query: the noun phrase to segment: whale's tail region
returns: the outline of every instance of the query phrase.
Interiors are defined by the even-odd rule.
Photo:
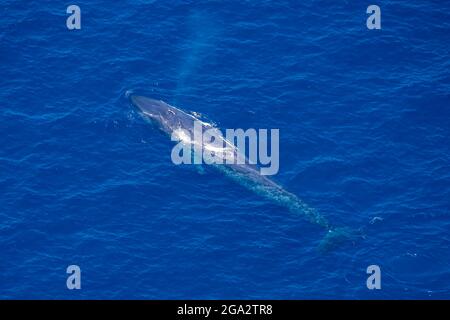
[[[319,251],[324,252],[328,252],[333,249],[342,244],[350,242],[355,242],[359,238],[363,237],[361,230],[357,230],[346,227],[339,227],[335,228],[332,228],[327,231],[327,233],[321,241],[318,247]]]
[[[363,236],[361,230],[357,230],[347,227],[336,227],[329,223],[329,221],[315,209],[309,206],[296,196],[289,193],[289,197],[285,201],[285,203],[291,212],[295,214],[299,214],[303,216],[312,223],[320,226],[327,230],[327,233],[321,241],[318,248],[322,252],[327,252],[337,247],[342,244],[349,242],[355,242],[359,238]]]

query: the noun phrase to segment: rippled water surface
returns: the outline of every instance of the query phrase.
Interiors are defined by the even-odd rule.
[[[66,27],[66,7],[69,3],[50,1],[3,1],[0,10],[0,298],[132,298],[143,299],[168,298],[350,298],[448,298],[450,293],[450,153],[449,146],[450,104],[450,3],[446,1],[376,1],[382,11],[382,30],[366,29],[367,5],[354,1],[76,1],[82,16],[82,30],[69,31]],[[202,115],[222,128],[280,128],[280,171],[273,179],[336,224],[364,230],[364,238],[342,244],[326,254],[317,250],[325,230],[291,214],[285,209],[241,187],[212,169],[200,174],[190,166],[174,166],[170,159],[171,141],[145,122],[131,107],[124,94],[131,89]],[[366,289],[366,268],[373,263],[382,267],[382,290]],[[66,289],[66,267],[73,263],[82,269],[82,290]]]

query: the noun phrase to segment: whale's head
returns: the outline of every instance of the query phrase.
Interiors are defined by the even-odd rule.
[[[131,95],[130,98],[131,103],[144,115],[150,119],[156,122],[160,122],[164,119],[169,118],[175,114],[171,109],[172,107],[166,103],[162,101],[149,98],[142,96],[135,95]]]
[[[164,132],[170,133],[174,130],[189,124],[187,124],[189,117],[186,113],[160,100],[152,99],[147,97],[131,94],[129,98],[131,102],[145,118],[158,125]]]

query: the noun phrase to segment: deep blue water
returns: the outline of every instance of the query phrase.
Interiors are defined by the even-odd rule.
[[[0,298],[124,299],[209,298],[264,298],[287,299],[314,298],[450,298],[450,129],[450,3],[446,1],[374,1],[382,10],[382,30],[366,29],[367,4],[359,1],[76,1],[72,2],[40,1],[2,1],[0,8]],[[174,166],[170,160],[171,142],[149,125],[133,110],[124,94],[129,89],[202,114],[222,128],[280,128],[280,172],[272,179],[325,215],[334,224],[364,229],[364,238],[342,244],[326,254],[317,250],[325,231],[249,191],[211,169],[201,175],[191,166]],[[82,290],[66,289],[66,267],[71,264],[79,265],[82,271]],[[66,27],[66,6],[77,3],[81,9],[81,30],[69,31]],[[368,290],[366,268],[373,263],[381,266],[382,290]]]

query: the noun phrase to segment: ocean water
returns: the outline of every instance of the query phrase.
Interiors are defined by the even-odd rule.
[[[10,299],[233,299],[402,299],[406,298],[445,299],[450,298],[450,108],[450,1],[373,1],[381,7],[382,30],[367,30],[367,4],[359,1],[61,1],[3,1],[0,9],[0,297]],[[341,244],[327,253],[317,250],[325,231],[208,169],[202,175],[190,166],[175,166],[169,158],[173,143],[143,120],[131,106],[124,94],[128,89],[201,114],[223,128],[280,128],[280,172],[272,179],[319,211],[334,224],[364,230],[363,238]],[[76,3],[81,9],[81,30],[66,29],[66,7]],[[81,290],[66,289],[66,267],[73,264],[81,267]],[[367,290],[367,266],[375,264],[381,268],[381,290]]]

